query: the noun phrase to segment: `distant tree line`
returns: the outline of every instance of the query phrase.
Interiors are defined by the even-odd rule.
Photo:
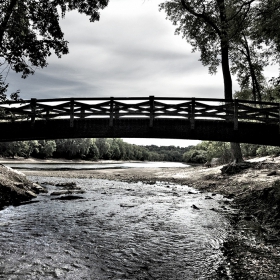
[[[195,146],[191,146],[188,151],[183,154],[183,161],[189,163],[196,163],[200,164],[205,163],[213,158],[218,158],[221,164],[230,162],[231,158],[230,143],[226,142],[210,141],[203,141]],[[269,146],[252,144],[242,143],[241,145],[241,149],[244,159],[261,156],[266,156],[268,155],[273,156],[280,156],[280,147],[276,146]]]
[[[226,142],[210,141],[203,141],[195,146],[182,147],[170,146],[159,146],[155,145],[145,146],[140,146],[124,142],[121,138],[76,138],[74,139],[40,140],[24,141],[4,142],[0,143],[0,156],[13,158],[18,157],[22,157],[27,158],[32,157],[41,159],[52,158],[78,159],[91,160],[95,161],[100,160],[126,160],[149,161],[161,161],[182,162],[198,164],[203,164],[209,161],[213,158],[219,158],[220,163],[227,163],[231,161],[230,143]],[[272,156],[280,156],[280,147],[260,145],[242,143],[241,148],[242,152],[245,159],[251,157],[271,155]]]
[[[183,154],[191,147],[184,148],[172,146],[159,147],[155,145],[147,146],[140,146],[124,142],[122,139],[114,138],[77,138],[75,139],[40,140],[24,141],[4,142],[0,143],[0,156],[13,158],[18,157],[22,157],[27,158],[31,157],[44,159],[49,158],[81,159],[88,160],[98,160],[102,159],[107,160],[128,160],[151,161],[166,161],[183,162]]]

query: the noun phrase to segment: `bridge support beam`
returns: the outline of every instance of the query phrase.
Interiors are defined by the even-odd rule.
[[[36,98],[32,98],[31,101],[31,123],[33,124],[35,123],[36,113]]]
[[[231,122],[211,120],[202,120],[196,119],[195,125],[195,129],[192,129],[190,120],[186,119],[153,119],[153,127],[150,127],[150,119],[127,118],[114,119],[114,126],[110,126],[110,118],[104,118],[88,119],[84,119],[73,119],[73,127],[69,128],[69,119],[63,119],[43,121],[38,120],[33,124],[29,122],[4,122],[0,123],[0,141],[31,140],[69,138],[151,138],[184,139],[193,139],[247,143],[262,144],[280,146],[280,137],[278,124],[272,125],[257,123],[247,123],[239,122],[238,126],[238,130],[234,130]]]
[[[191,110],[190,125],[191,129],[194,130],[195,128],[195,98],[192,98],[191,106]]]
[[[70,103],[70,127],[72,128],[74,125],[74,100],[75,99],[71,98]]]

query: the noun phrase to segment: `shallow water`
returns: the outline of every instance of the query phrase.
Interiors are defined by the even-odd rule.
[[[80,170],[101,169],[124,168],[161,168],[174,167],[172,168],[181,167],[189,167],[189,165],[179,162],[132,162],[110,163],[100,163],[95,163],[5,163],[5,165],[12,168],[21,169],[44,170],[54,170],[69,169]]]
[[[115,279],[175,279],[179,280],[192,279],[219,279],[217,272],[218,268],[224,261],[223,255],[220,249],[230,227],[228,222],[224,215],[215,210],[222,209],[224,200],[221,195],[200,194],[191,188],[163,183],[158,183],[154,185],[147,185],[140,183],[135,184],[93,179],[70,179],[87,192],[80,195],[84,198],[70,201],[53,200],[49,193],[41,195],[36,199],[37,203],[28,204],[17,207],[9,207],[0,212],[0,279]],[[33,181],[57,183],[66,181],[69,179],[57,178],[31,177]],[[61,188],[48,185],[50,192]],[[191,205],[196,205],[200,210],[194,209]]]

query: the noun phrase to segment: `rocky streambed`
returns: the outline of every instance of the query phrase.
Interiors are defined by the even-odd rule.
[[[202,166],[186,168],[154,168],[146,169],[140,168],[104,170],[56,171],[35,171],[25,170],[24,173],[29,176],[41,176],[61,178],[105,179],[133,183],[141,182],[153,186],[157,181],[190,186],[203,193],[222,194],[227,200],[222,207],[229,207],[236,210],[227,214],[231,225],[226,239],[223,243],[222,250],[225,265],[221,265],[216,268],[216,279],[280,279],[280,221],[280,158],[273,158],[267,157],[253,160],[246,168],[239,168],[238,172],[221,173],[222,166],[207,168]],[[79,194],[71,193],[70,188],[62,190],[65,196],[78,196]],[[26,190],[26,197],[31,198],[29,191],[36,193],[31,189],[35,186],[30,185]],[[17,179],[12,189],[21,181]],[[124,204],[124,209],[130,209]],[[198,280],[207,278],[194,278]],[[193,208],[193,211],[201,211]],[[20,200],[16,199],[15,204]],[[154,279],[147,276],[147,279]]]
[[[11,205],[19,205],[24,202],[32,199],[37,197],[40,192],[45,192],[45,189],[39,185],[27,179],[25,175],[22,173],[5,166],[1,164],[0,167],[0,209],[3,209],[3,207]]]
[[[141,182],[133,183],[99,179],[75,179],[52,177],[30,176],[31,181],[37,181],[50,191],[40,195],[31,203],[16,207],[9,207],[0,212],[0,278],[9,279],[67,279],[71,280],[88,279],[151,279],[174,280],[197,279],[218,279],[227,275],[227,263],[222,251],[223,243],[227,238],[230,225],[226,216],[231,210],[227,203],[229,199],[208,193],[201,193],[189,187],[165,182],[159,182],[147,184]]]

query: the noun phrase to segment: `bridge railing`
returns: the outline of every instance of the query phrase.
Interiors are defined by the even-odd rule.
[[[70,126],[74,126],[74,119],[97,118],[108,118],[110,127],[114,125],[114,119],[136,117],[149,119],[149,123],[152,128],[155,118],[186,118],[190,120],[191,128],[195,129],[195,120],[200,119],[213,119],[232,122],[235,130],[237,130],[239,121],[252,122],[257,122],[278,124],[280,129],[280,107],[279,103],[263,102],[258,102],[234,99],[233,100],[202,98],[170,98],[149,96],[151,97],[107,98],[71,98],[49,99],[39,99],[23,100],[19,102],[8,102],[0,104],[0,109],[2,113],[1,121],[31,121],[32,124],[37,120],[44,120],[64,118],[69,119]]]

